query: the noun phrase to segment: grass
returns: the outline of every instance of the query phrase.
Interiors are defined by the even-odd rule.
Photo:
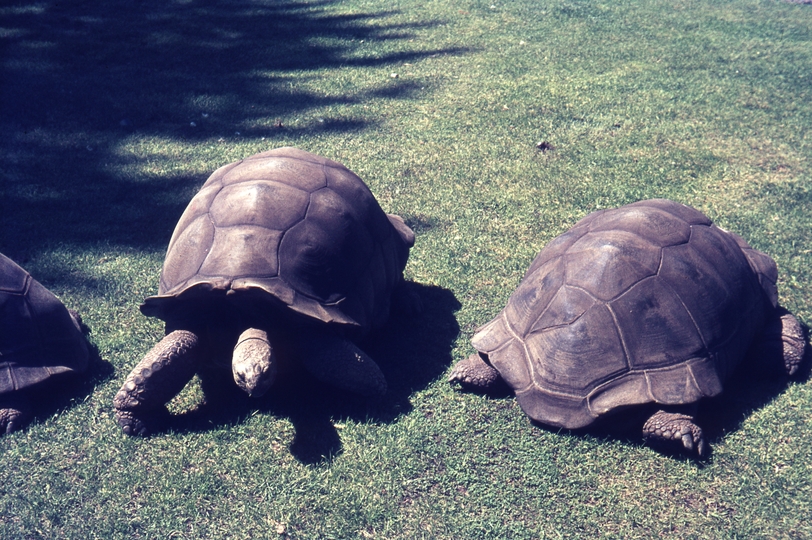
[[[30,428],[0,439],[0,537],[7,538],[745,538],[812,538],[812,436],[806,425],[812,411],[812,385],[807,381],[739,381],[706,412],[713,453],[704,464],[659,454],[633,438],[555,433],[530,425],[512,398],[460,394],[444,382],[451,365],[472,351],[468,341],[474,329],[497,314],[539,249],[590,211],[652,197],[668,197],[695,206],[777,259],[781,301],[807,325],[812,319],[810,255],[812,126],[812,9],[780,0],[475,1],[298,1],[52,2],[9,2],[0,8],[3,51],[0,81],[0,248],[82,314],[99,357],[88,380],[45,397]],[[343,162],[365,179],[385,210],[406,216],[419,235],[406,272],[427,310],[420,319],[397,318],[366,347],[388,375],[390,394],[371,404],[295,378],[275,394],[254,403],[237,400],[228,408],[206,406],[195,383],[170,404],[177,417],[172,430],[144,440],[125,438],[114,423],[110,402],[131,368],[163,334],[159,322],[142,317],[136,306],[156,289],[166,243],[188,200],[214,168],[258,151],[290,144]]]

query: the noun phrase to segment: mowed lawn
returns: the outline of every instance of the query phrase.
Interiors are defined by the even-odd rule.
[[[812,315],[812,5],[774,0],[454,0],[300,0],[7,1],[0,8],[0,248],[83,316],[96,354],[88,378],[44,393],[30,427],[0,439],[0,538],[518,539],[565,538],[812,538],[812,386],[806,373],[794,380],[738,378],[699,414],[713,451],[704,462],[658,453],[633,433],[564,433],[532,426],[511,396],[461,393],[445,381],[453,364],[470,354],[473,330],[499,313],[539,249],[591,211],[661,196],[694,206],[777,260],[780,301],[807,325]],[[419,316],[398,315],[363,345],[390,381],[386,397],[371,401],[349,396],[298,374],[260,400],[207,401],[196,379],[169,405],[175,417],[169,430],[145,439],[124,437],[113,418],[112,399],[134,365],[164,335],[162,323],[139,314],[139,302],[155,292],[169,236],[189,200],[216,167],[279,146],[294,146],[342,162],[365,180],[385,211],[402,215],[418,234],[405,275],[425,308]]]

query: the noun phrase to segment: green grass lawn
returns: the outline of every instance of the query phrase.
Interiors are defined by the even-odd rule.
[[[0,538],[382,538],[812,538],[812,382],[739,380],[704,412],[713,454],[703,463],[658,453],[635,438],[558,433],[531,426],[512,397],[459,393],[444,381],[452,364],[474,351],[468,342],[475,328],[498,314],[538,250],[589,212],[646,198],[667,197],[696,207],[778,261],[780,301],[808,325],[812,320],[812,6],[776,0],[633,0],[610,2],[578,0],[347,0],[8,1],[0,7],[0,251],[16,260],[84,317],[99,356],[87,381],[44,395],[35,420],[26,430],[0,439]],[[161,322],[141,316],[137,305],[156,291],[161,264],[172,229],[186,204],[213,169],[251,154],[288,144],[340,161],[364,178],[386,211],[403,215],[418,233],[406,273],[426,309],[420,318],[397,317],[366,345],[389,379],[390,393],[380,401],[366,403],[296,376],[260,401],[234,400],[228,408],[207,405],[196,382],[170,404],[176,416],[172,429],[147,439],[126,438],[114,422],[111,401],[129,371],[163,334]]]

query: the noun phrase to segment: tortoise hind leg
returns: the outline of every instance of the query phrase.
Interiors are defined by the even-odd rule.
[[[702,430],[694,421],[694,417],[689,414],[659,410],[647,419],[643,427],[643,435],[649,441],[655,443],[664,443],[673,447],[674,443],[681,446],[688,452],[702,457],[706,455],[707,447]]]
[[[385,377],[375,362],[351,341],[327,331],[315,331],[305,336],[300,337],[296,346],[302,362],[307,369],[315,378],[338,388],[369,397],[380,397],[388,391]]]
[[[11,433],[18,430],[28,422],[31,416],[31,405],[28,399],[23,395],[16,395],[0,400],[0,435]]]
[[[193,377],[201,350],[199,337],[194,333],[183,330],[176,330],[165,336],[139,363],[132,371],[115,397],[113,402],[117,421],[127,435],[147,435],[167,413],[165,404],[181,390]]]
[[[462,387],[479,391],[485,391],[493,389],[499,386],[502,382],[501,376],[498,371],[489,364],[483,357],[482,353],[476,353],[461,361],[456,364],[448,378],[448,382],[458,382]]]

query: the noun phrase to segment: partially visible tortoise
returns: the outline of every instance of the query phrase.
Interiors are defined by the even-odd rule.
[[[488,389],[503,380],[513,389],[521,407],[530,418],[545,425],[570,429],[584,428],[614,412],[636,407],[647,417],[642,431],[648,440],[674,442],[699,455],[706,454],[706,442],[693,417],[696,401],[720,394],[727,378],[750,353],[757,369],[795,374],[804,356],[805,340],[798,320],[777,305],[777,268],[772,258],[750,247],[738,236],[715,225],[699,211],[672,201],[659,199],[639,202],[615,209],[593,212],[541,250],[501,313],[475,333],[471,342],[479,352],[456,364],[449,379],[470,388]]]
[[[23,269],[5,255],[0,254],[0,344],[0,435],[18,430],[29,421],[32,413],[31,391],[40,388],[45,383],[71,374],[84,372],[89,364],[89,353],[78,314],[69,311],[61,301]]]
[[[167,334],[134,369],[114,399],[117,419],[126,434],[147,434],[166,413],[165,405],[198,372],[226,360],[235,383],[250,396],[262,396],[275,381],[279,363],[294,358],[318,379],[346,390],[373,397],[386,392],[386,380],[375,362],[351,341],[382,325],[389,316],[391,299],[400,285],[414,234],[401,217],[385,214],[363,181],[340,163],[294,148],[279,148],[221,167],[212,174],[181,216],[170,242],[161,275],[158,295],[147,298],[140,308],[143,314],[165,320]]]

